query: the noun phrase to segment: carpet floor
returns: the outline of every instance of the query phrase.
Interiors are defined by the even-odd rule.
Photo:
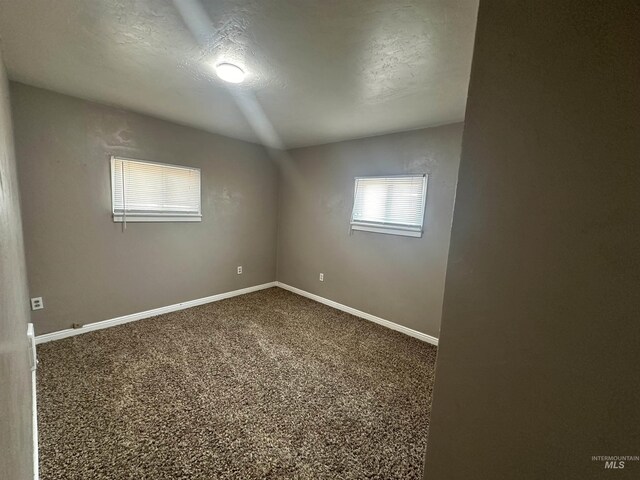
[[[278,288],[258,292],[44,344],[38,346],[37,391],[41,479],[133,479],[421,479],[425,452],[436,354],[436,347]]]

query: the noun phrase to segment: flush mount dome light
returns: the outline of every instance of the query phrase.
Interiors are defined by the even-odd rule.
[[[240,83],[244,80],[245,76],[245,72],[239,67],[233,64],[227,63],[222,63],[215,66],[216,73],[218,77],[227,82],[234,83]]]

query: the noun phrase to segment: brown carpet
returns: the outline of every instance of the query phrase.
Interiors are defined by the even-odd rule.
[[[38,346],[38,409],[41,479],[108,479],[420,479],[426,443],[436,351],[435,347],[283,290],[274,288],[251,294],[45,344]]]

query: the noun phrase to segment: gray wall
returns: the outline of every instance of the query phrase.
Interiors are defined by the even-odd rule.
[[[9,101],[9,90],[2,55],[0,50],[0,473],[1,478],[20,480],[32,478],[33,461],[31,409],[31,375],[29,364],[26,332],[29,318],[26,269],[25,265],[18,189]]]
[[[23,220],[31,296],[43,296],[45,309],[32,313],[38,334],[69,328],[73,322],[84,324],[264,283],[275,280],[277,173],[275,166],[261,146],[240,141],[12,82],[11,90],[20,185],[22,192]],[[199,223],[129,223],[123,234],[121,224],[112,222],[109,154],[198,167],[202,169],[202,199],[203,221]],[[244,275],[236,275],[236,265],[244,266]]]
[[[640,198],[640,7],[637,2],[563,1],[541,0],[524,5],[510,0],[481,1],[478,22],[447,275],[442,330],[424,479],[563,479],[640,478],[640,462],[627,462],[623,470],[606,471],[603,463],[590,460],[593,455],[640,455]]]
[[[440,127],[292,150],[282,166],[278,243],[278,280],[293,286],[436,337],[439,333],[445,275],[462,134],[462,123]],[[349,236],[349,228],[355,176],[393,174],[428,173],[429,177],[424,235],[421,239],[357,231]],[[324,273],[324,283],[318,280],[320,271]]]

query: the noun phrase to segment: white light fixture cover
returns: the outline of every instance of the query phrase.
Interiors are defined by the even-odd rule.
[[[245,78],[245,72],[239,67],[233,64],[229,63],[221,63],[216,66],[216,73],[218,77],[227,82],[232,83],[241,83]]]

